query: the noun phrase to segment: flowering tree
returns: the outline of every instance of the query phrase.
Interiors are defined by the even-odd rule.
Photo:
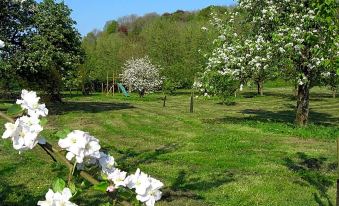
[[[147,56],[142,58],[136,59],[133,58],[127,61],[124,66],[122,75],[122,82],[129,86],[130,87],[134,90],[138,91],[141,97],[144,96],[145,92],[153,91],[160,88],[162,84],[162,79],[160,75],[160,68],[152,64],[150,59]]]
[[[55,148],[46,141],[40,134],[46,121],[44,118],[48,115],[48,110],[45,105],[39,103],[40,98],[32,91],[22,90],[21,99],[16,101],[16,105],[9,109],[13,113],[17,115],[21,114],[22,116],[15,120],[0,112],[0,116],[10,121],[4,125],[6,129],[2,136],[3,139],[10,139],[13,144],[13,148],[21,153],[21,152],[32,149],[37,145],[41,146],[53,159],[64,163],[70,170],[67,186],[63,179],[58,179],[49,190],[45,196],[46,200],[37,202],[41,206],[57,206],[62,205],[77,206],[69,200],[77,190],[72,177],[77,177],[75,170],[78,170],[79,175],[94,185],[95,189],[108,193],[113,198],[114,206],[118,201],[124,203],[124,205],[128,205],[124,196],[119,194],[134,193],[125,189],[127,188],[133,190],[136,195],[137,200],[147,206],[152,206],[161,198],[162,192],[159,190],[163,187],[163,183],[153,178],[137,169],[136,174],[126,175],[128,173],[116,168],[114,157],[101,151],[100,143],[98,139],[86,132],[76,130],[69,133],[58,141],[59,147],[66,152],[66,158]],[[99,182],[85,171],[90,168],[92,172],[94,167],[99,170],[97,174],[104,181]],[[60,135],[64,136],[62,132]]]
[[[319,1],[316,0],[312,1],[293,1],[281,3],[276,5],[276,12],[280,15],[279,19],[281,19],[280,24],[273,36],[273,42],[280,46],[282,55],[287,59],[292,66],[292,70],[298,80],[297,112],[296,119],[296,123],[300,125],[307,125],[309,110],[309,96],[310,90],[313,86],[321,84],[321,80],[324,73],[331,72],[335,64],[339,57],[339,46],[338,29],[339,22],[336,14],[338,7],[338,3],[334,0]],[[282,70],[288,74],[290,72]],[[285,13],[284,11],[290,11]]]
[[[222,19],[213,14],[213,17],[211,21],[212,25],[219,31],[219,37],[213,42],[216,47],[209,57],[208,62],[207,71],[214,70],[218,70],[221,75],[231,75],[235,79],[243,83],[247,81],[252,81],[256,83],[258,87],[258,94],[263,95],[263,85],[264,81],[274,78],[276,75],[276,62],[274,56],[274,49],[269,39],[271,39],[271,28],[264,24],[249,24],[246,20],[248,14],[244,12],[240,13],[238,11],[243,11],[237,7],[236,9],[226,12],[225,17]],[[256,31],[255,28],[260,28],[260,31]]]
[[[236,97],[236,92],[240,86],[239,82],[230,75],[228,74],[222,74],[222,76],[219,72],[213,71],[209,71],[204,73],[200,76],[200,77],[196,79],[193,85],[193,89],[196,89],[201,92],[204,96],[208,96],[208,98],[210,94],[215,95],[216,95],[221,98],[223,104],[227,104],[231,103],[232,98]]]
[[[336,73],[336,71],[331,71],[333,72],[328,72],[323,74],[324,79],[324,83],[329,87],[332,92],[332,97],[335,98],[336,98],[336,94],[339,86],[339,73]]]
[[[222,26],[221,20],[215,19],[216,24],[223,32],[220,38],[226,41],[214,51],[209,61],[209,68],[218,67],[223,72],[231,73],[236,78],[244,76],[249,76],[255,80],[261,81],[263,76],[278,74],[282,76],[295,78],[298,85],[296,123],[299,125],[307,125],[309,109],[309,93],[311,88],[322,83],[323,74],[333,71],[339,55],[338,50],[339,46],[338,29],[339,22],[337,16],[338,3],[334,0],[328,0],[324,1],[318,0],[289,0],[279,1],[267,0],[263,1],[259,0],[239,0],[239,8],[245,15],[245,21],[251,25],[251,34],[246,36],[241,41],[233,31],[232,21],[234,22],[232,15],[228,25]],[[279,67],[279,71],[275,69]],[[271,71],[266,69],[274,69]],[[251,70],[255,72],[247,72]]]

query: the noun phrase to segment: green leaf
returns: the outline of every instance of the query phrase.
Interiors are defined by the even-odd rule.
[[[77,189],[74,183],[72,182],[71,181],[68,185],[69,189],[71,190],[72,194],[75,194],[77,191]]]
[[[16,104],[13,104],[12,106],[8,108],[7,113],[9,115],[13,115],[11,116],[22,114],[23,110],[20,105]]]
[[[111,205],[108,201],[107,203],[103,203],[98,206],[111,206]]]
[[[82,188],[86,187],[86,185],[85,181],[82,181],[80,185],[81,188],[82,186]]]
[[[62,192],[62,191],[65,187],[66,184],[64,180],[60,178],[57,178],[53,184],[53,188],[52,186],[54,192]]]
[[[55,136],[59,138],[60,139],[61,138],[65,138],[71,131],[69,129],[65,129],[61,131],[57,131],[59,132],[55,133]]]
[[[47,125],[48,121],[46,118],[44,118],[40,120],[40,125],[43,126]]]
[[[108,175],[103,172],[101,172],[101,176],[102,180],[108,180]]]
[[[108,186],[109,186],[108,182],[100,182],[100,183],[93,186],[93,189],[98,191],[105,192],[105,194]]]

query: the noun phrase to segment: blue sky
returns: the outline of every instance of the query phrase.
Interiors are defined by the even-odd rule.
[[[77,21],[77,27],[79,31],[82,35],[86,35],[86,34],[94,29],[102,29],[106,22],[106,21],[119,18],[120,17],[132,14],[136,14],[140,16],[146,13],[155,12],[161,14],[165,12],[173,12],[179,9],[184,10],[190,11],[200,9],[206,7],[210,5],[227,5],[234,4],[233,0],[65,0],[65,2],[73,11],[72,15],[73,19]]]

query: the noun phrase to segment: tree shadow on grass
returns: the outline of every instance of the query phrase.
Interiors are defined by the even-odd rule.
[[[292,101],[296,101],[296,97],[291,90],[291,92],[270,92],[272,91],[265,92],[264,90],[264,97],[266,96],[275,97]],[[325,99],[331,99],[332,97],[332,95],[328,93],[312,92],[311,91],[310,97],[310,101],[322,101]],[[241,95],[242,96],[245,98],[253,98],[257,97],[260,98],[262,97],[255,92],[242,92]]]
[[[121,155],[115,160],[119,163],[119,167],[124,169],[126,171],[135,171],[141,164],[150,163],[158,161],[158,157],[163,154],[169,153],[179,148],[179,145],[172,143],[174,144],[168,144],[158,148],[154,150],[142,151],[134,151],[133,149],[129,149],[123,150],[116,147],[114,147],[110,146],[110,149],[119,154]],[[103,148],[103,150],[110,150],[107,148]]]
[[[15,102],[15,100],[14,100],[0,99],[0,104],[6,104],[4,103],[10,104],[14,104]]]
[[[304,153],[298,152],[294,158],[284,158],[284,165],[289,169],[297,174],[302,180],[294,182],[303,186],[312,186],[318,191],[315,193],[313,193],[314,199],[318,205],[322,206],[325,205],[333,206],[332,201],[327,193],[329,188],[334,185],[334,178],[327,174],[331,171],[335,171],[334,163],[328,163],[326,158],[322,157],[310,157]]]
[[[171,187],[172,190],[176,191],[180,190],[185,191],[189,191],[193,190],[198,191],[203,191],[218,187],[224,184],[229,183],[233,181],[235,181],[233,173],[228,171],[221,172],[209,174],[208,178],[203,180],[200,178],[193,177],[189,177],[190,175],[187,171],[183,170],[181,170],[178,174],[178,175]]]
[[[21,206],[25,205],[26,206],[31,206],[36,205],[39,200],[41,200],[41,197],[34,196],[29,193],[27,187],[23,184],[12,185],[2,179],[1,181],[0,179],[0,205],[5,206]]]
[[[0,171],[0,205],[3,206],[32,206],[37,204],[37,202],[43,197],[37,196],[35,196],[30,193],[28,188],[23,184],[14,184],[10,182],[9,182],[3,177],[15,171],[18,165],[15,164],[3,167]]]
[[[242,96],[245,98],[265,98],[265,96],[269,96],[276,97],[284,99],[293,100],[295,100],[295,98],[292,93],[292,91],[289,95],[289,93],[271,92],[265,92],[264,90],[264,94],[265,95],[261,96],[255,92],[242,92],[241,95]]]
[[[209,119],[205,120],[206,123],[242,123],[247,121],[251,122],[271,122],[288,123],[293,124],[295,117],[295,110],[275,111],[277,112],[260,109],[246,109],[239,112],[240,113],[248,116],[243,116],[239,115],[238,117],[229,116],[223,117],[225,118]],[[311,110],[309,114],[309,123],[319,124],[325,126],[335,126],[339,124],[339,118],[334,116],[330,114],[317,112]]]
[[[73,93],[66,92],[68,93],[63,93],[62,96],[62,98],[70,98],[83,97],[96,96],[95,94],[83,95],[82,92],[71,92]]]
[[[295,112],[292,105],[287,105],[289,106],[291,110],[279,111],[276,112],[272,111],[265,110],[259,109],[247,109],[240,112],[240,113],[254,115],[248,118],[252,118],[257,121],[270,121],[288,123],[293,123],[295,118]],[[320,124],[325,125],[330,125],[334,124],[339,123],[339,118],[333,116],[333,115],[326,113],[317,112],[310,110],[309,115],[309,122],[312,123]]]
[[[196,177],[190,177],[191,174],[183,170],[180,170],[175,180],[172,184],[172,186],[168,186],[163,189],[163,196],[162,200],[170,202],[175,200],[182,199],[189,199],[195,201],[199,201],[203,199],[203,197],[197,194],[198,191],[202,191],[210,189],[215,188],[224,184],[234,181],[233,174],[227,171],[220,173],[215,173],[211,174],[208,178],[204,179]],[[125,171],[132,173],[142,164],[148,164],[160,161],[164,162],[165,161],[158,158],[163,154],[171,153],[172,152],[180,147],[178,144],[168,144],[154,150],[146,151],[135,151],[131,149],[123,150],[114,147],[112,151],[119,153],[120,157],[116,158],[116,161],[119,162],[119,167]]]
[[[68,112],[75,112],[98,113],[108,111],[131,109],[136,108],[128,103],[114,103],[94,102],[66,102],[64,103],[60,103],[50,104],[48,105],[49,111],[50,114],[55,115],[61,115]]]
[[[170,187],[167,188],[164,193],[163,198],[166,201],[172,201],[178,198],[187,198],[197,200],[203,200],[204,198],[196,193],[200,191],[205,191],[211,189],[216,188],[222,185],[235,181],[233,173],[228,171],[212,173],[206,178],[196,177],[190,177],[192,174],[184,170],[180,170],[175,180]]]
[[[73,198],[72,197],[72,202],[76,203],[80,203],[79,206],[89,206],[106,205],[104,204],[108,202],[112,202],[112,201],[107,194],[93,189],[86,189],[79,193],[79,195],[78,195]]]

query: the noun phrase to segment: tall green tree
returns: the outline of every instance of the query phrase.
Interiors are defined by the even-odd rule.
[[[18,65],[18,55],[20,51],[26,48],[26,46],[24,42],[34,27],[33,26],[33,16],[35,12],[34,9],[36,3],[32,0],[22,1],[4,0],[0,0],[0,40],[4,42],[5,47],[0,49],[0,63],[1,61],[0,70],[0,86],[5,89],[13,89],[15,85],[17,88],[19,81],[19,77],[16,73],[16,69]]]
[[[167,80],[173,83],[178,88],[190,88],[193,84],[195,73],[202,71],[205,62],[201,55],[212,46],[208,42],[212,41],[209,35],[201,29],[206,22],[195,21],[189,22],[175,21],[169,18],[164,17],[156,21],[155,21],[147,27],[141,32],[141,36],[143,37],[148,55],[157,63],[164,67],[163,74]]]
[[[105,26],[104,29],[105,32],[109,34],[116,33],[118,29],[119,25],[117,21],[113,20],[114,21],[108,21]]]
[[[79,33],[74,27],[76,22],[71,19],[71,11],[63,2],[57,3],[53,0],[44,0],[36,6],[34,17],[33,15],[34,28],[24,43],[26,47],[22,52],[22,60],[19,64],[19,73],[27,80],[31,82],[35,82],[37,86],[49,93],[52,101],[61,101],[60,93],[62,89],[62,79],[71,72],[76,70],[82,60],[81,38]]]

